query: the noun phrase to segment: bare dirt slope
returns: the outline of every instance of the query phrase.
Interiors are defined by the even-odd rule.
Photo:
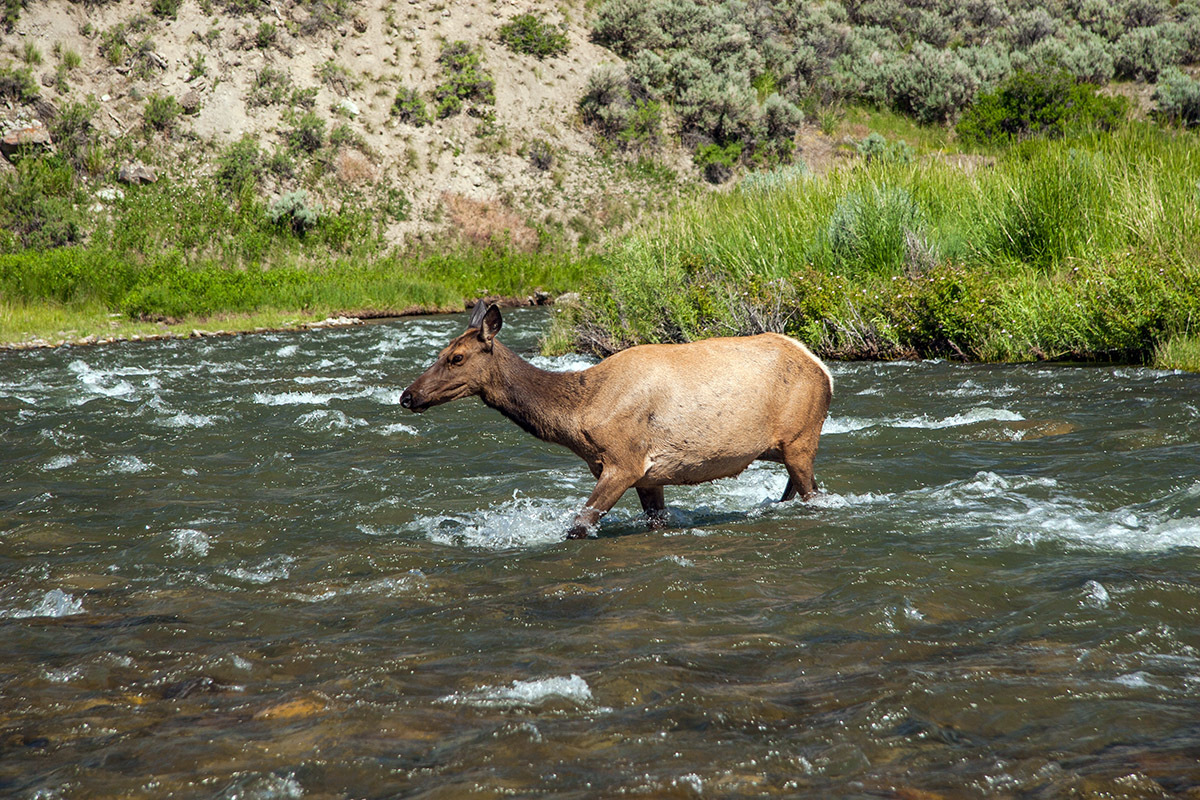
[[[312,170],[271,182],[265,192],[276,196],[306,181],[324,198],[344,197],[349,186],[368,201],[388,189],[400,189],[411,203],[407,219],[395,223],[387,236],[398,244],[451,229],[468,238],[485,239],[499,226],[517,241],[556,231],[568,240],[594,239],[698,179],[685,152],[668,144],[656,155],[651,188],[630,158],[604,158],[578,120],[577,104],[592,69],[616,56],[588,41],[584,7],[522,0],[359,0],[333,19],[318,20],[312,3],[275,1],[251,15],[230,14],[222,3],[182,0],[173,19],[153,16],[150,2],[78,3],[65,0],[31,0],[12,30],[0,36],[0,64],[32,65],[43,99],[57,106],[92,96],[100,103],[94,121],[110,144],[137,138],[139,150],[176,178],[213,172],[218,152],[247,133],[256,136],[265,148],[282,148],[299,110],[287,102],[263,105],[249,101],[265,69],[283,73],[293,89],[316,89],[313,112],[327,121],[327,131],[344,124],[353,141],[327,150],[321,177],[312,185]],[[445,42],[464,41],[478,49],[495,84],[494,120],[462,114],[421,126],[401,122],[390,112],[401,86],[429,95],[442,77],[437,59]],[[542,60],[510,51],[496,36],[500,26],[526,11],[565,27],[570,46],[566,55]],[[200,107],[169,132],[144,133],[142,121],[150,95],[169,96]],[[104,42],[123,30],[127,47],[117,59],[105,51]],[[537,166],[528,155],[536,142],[553,157]],[[79,66],[67,71],[60,66],[70,51],[79,55]],[[10,104],[0,115],[12,117],[21,111]],[[110,178],[115,166],[98,177],[98,187]],[[42,60],[30,61],[31,44]]]

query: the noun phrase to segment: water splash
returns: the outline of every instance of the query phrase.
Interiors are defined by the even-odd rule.
[[[526,680],[514,680],[510,686],[498,686],[484,685],[467,692],[456,693],[439,698],[438,703],[497,709],[534,708],[556,699],[566,700],[578,706],[592,706],[593,695],[587,682],[576,673],[566,677],[554,677]]]

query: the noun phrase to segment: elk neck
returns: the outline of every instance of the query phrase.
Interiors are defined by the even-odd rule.
[[[543,440],[573,448],[580,435],[579,414],[586,402],[586,378],[582,372],[552,372],[540,369],[529,363],[497,340],[493,345],[491,374],[478,393],[485,404],[499,411],[526,431]]]

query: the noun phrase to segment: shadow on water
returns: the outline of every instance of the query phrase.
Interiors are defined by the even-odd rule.
[[[1200,381],[1194,376],[1117,367],[966,366],[935,362],[832,365],[838,388],[816,465],[823,492],[807,504],[778,504],[787,477],[777,465],[755,464],[736,480],[667,489],[668,528],[648,531],[632,491],[587,543],[562,537],[595,482],[574,455],[538,442],[474,400],[404,415],[399,394],[463,321],[441,316],[339,330],[0,355],[0,635],[0,794],[18,797],[646,796],[655,797],[1151,797],[1200,795],[1196,692],[1200,682]],[[545,313],[511,312],[502,335],[511,347],[532,354]],[[546,368],[580,369],[587,360],[539,359]]]

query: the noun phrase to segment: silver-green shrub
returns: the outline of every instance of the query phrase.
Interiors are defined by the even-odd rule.
[[[1157,86],[1153,98],[1157,107],[1157,113],[1166,120],[1189,127],[1200,125],[1200,83],[1177,68],[1172,67],[1165,70],[1160,74]]]

